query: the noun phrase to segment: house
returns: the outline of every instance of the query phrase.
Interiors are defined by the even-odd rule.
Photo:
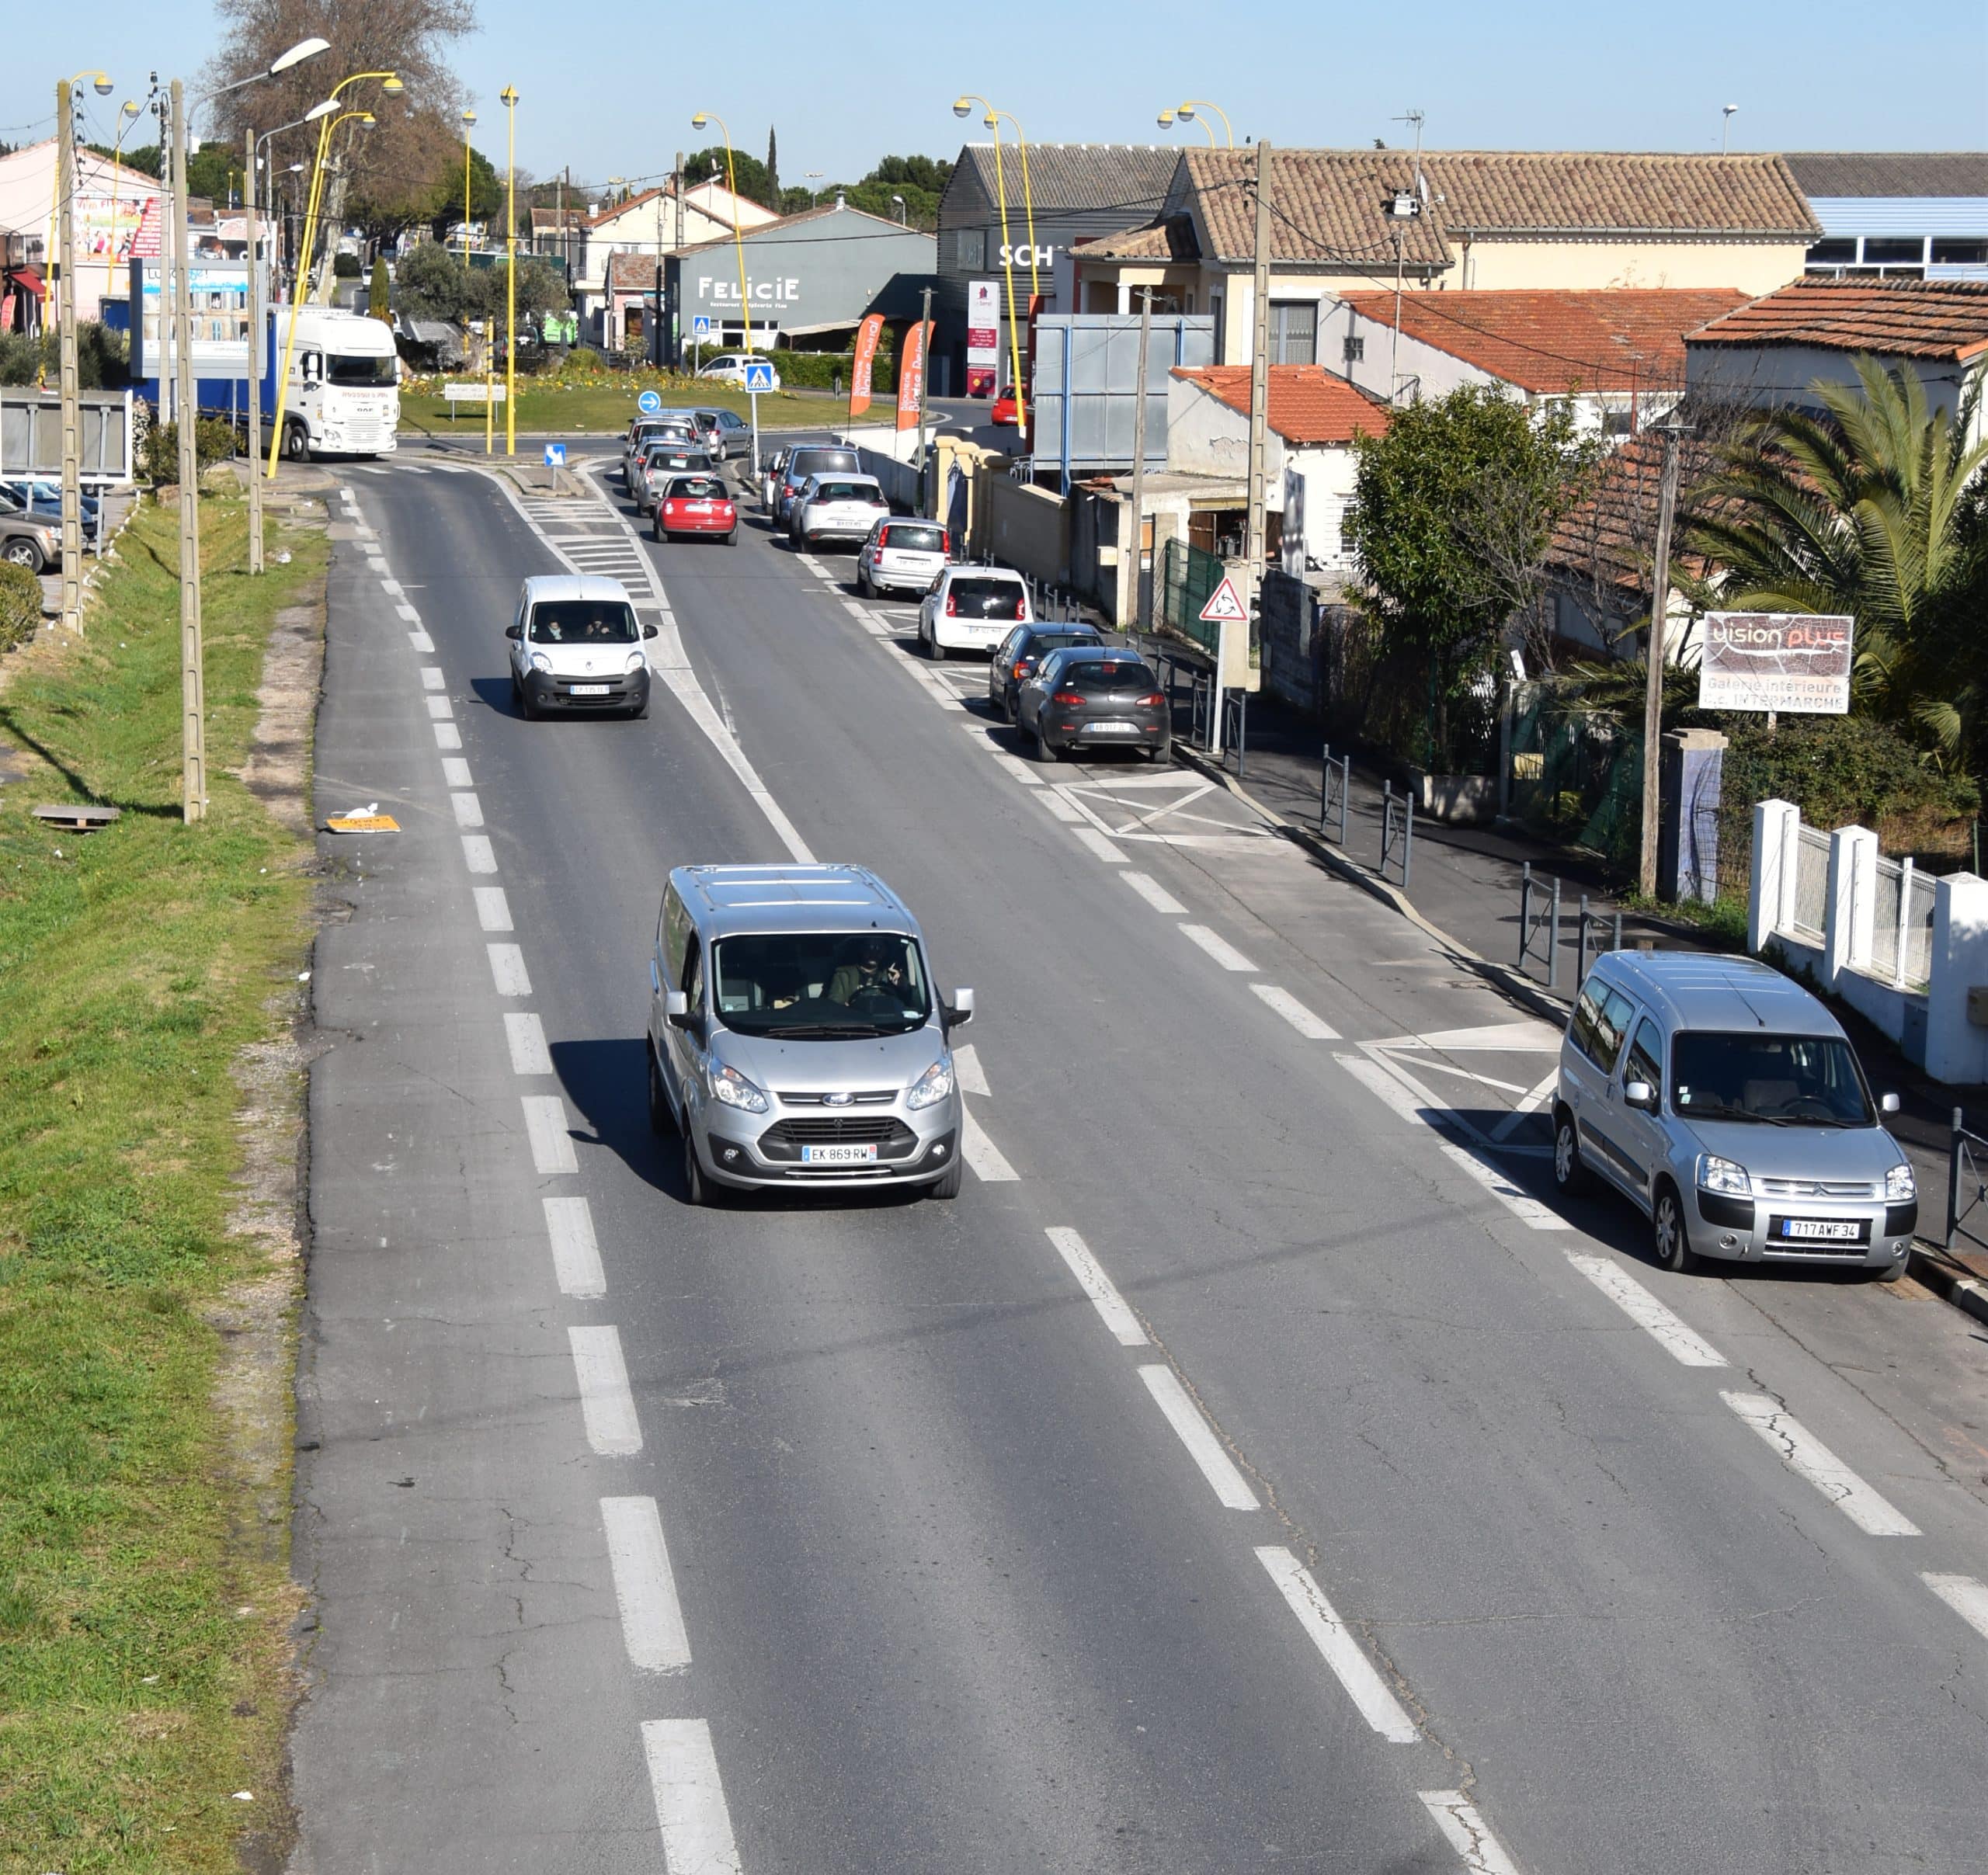
[[[583,246],[589,217],[584,209],[578,207],[531,208],[525,248],[532,255],[558,263],[570,279]]]
[[[1688,390],[1764,408],[1820,408],[1814,387],[1818,383],[1856,384],[1855,361],[1868,356],[1888,370],[1908,371],[1920,379],[1931,408],[1957,411],[1988,358],[1988,281],[1811,276],[1731,311],[1687,335],[1685,343]],[[1977,405],[1973,415],[1972,438],[1983,434],[1983,414]]]
[[[575,246],[573,286],[577,309],[605,345],[620,343],[619,322],[605,315],[610,257],[616,253],[648,259],[652,282],[655,261],[663,254],[733,233],[735,214],[739,226],[747,230],[778,219],[773,212],[742,196],[735,196],[715,179],[683,189],[680,208],[675,178],[669,183],[588,214],[582,220]]]
[[[1273,363],[1339,363],[1319,350],[1324,307],[1349,291],[1414,292],[1503,290],[1723,289],[1758,294],[1798,276],[1819,227],[1784,161],[1773,155],[1705,156],[1570,152],[1475,152],[1292,149],[1271,152],[1272,294],[1268,328]],[[1126,304],[1142,285],[1170,307],[1216,314],[1218,360],[1245,363],[1253,346],[1255,151],[1190,148],[1178,152],[1174,175],[1159,212],[1072,252],[1072,293],[1083,307]]]
[[[96,320],[103,298],[124,297],[128,288],[123,269],[148,209],[157,214],[161,186],[157,179],[78,148],[74,220],[77,248],[76,307],[82,320]],[[0,155],[0,249],[5,255],[5,279],[0,280],[0,329],[38,327],[55,228],[51,213],[57,163],[57,142],[52,138]]]
[[[1858,274],[1934,280],[1988,280],[1988,154],[1976,152],[1788,153],[1785,159],[1822,227],[1823,237],[1809,248],[1806,269],[1809,275]]]
[[[1347,291],[1324,307],[1321,350],[1333,367],[1374,396],[1396,401],[1439,398],[1465,384],[1502,386],[1528,403],[1571,402],[1581,432],[1625,436],[1668,410],[1682,394],[1685,370],[1684,335],[1745,303],[1746,295],[1729,288],[1493,290],[1395,294],[1384,290]]]

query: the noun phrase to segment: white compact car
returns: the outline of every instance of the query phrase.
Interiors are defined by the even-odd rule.
[[[722,353],[700,368],[696,375],[701,379],[716,379],[744,387],[746,381],[746,368],[749,357],[768,366],[771,371],[770,384],[765,387],[777,391],[782,388],[782,381],[777,368],[765,352],[738,352]]]
[[[939,523],[923,519],[894,518],[878,522],[864,542],[858,557],[857,578],[857,589],[868,597],[898,590],[923,595],[943,572],[948,561],[947,530]]]
[[[924,599],[919,613],[918,634],[921,648],[931,658],[944,658],[956,650],[992,653],[1017,624],[1036,623],[1027,583],[1020,574],[1004,568],[984,564],[947,566]]]
[[[867,538],[878,523],[889,517],[890,506],[874,478],[840,473],[829,473],[813,477],[794,503],[789,523],[789,543],[796,548],[825,543],[860,544]]]
[[[647,715],[652,673],[641,643],[658,635],[658,627],[640,625],[625,589],[616,580],[600,576],[550,575],[527,578],[522,585],[513,621],[507,628],[513,700],[527,719],[549,714],[624,714],[638,719]]]

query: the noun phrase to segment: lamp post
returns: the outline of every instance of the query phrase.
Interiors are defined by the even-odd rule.
[[[753,352],[750,321],[750,301],[736,187],[733,150],[728,124],[715,114],[700,111],[692,116],[693,128],[702,129],[714,122],[721,130],[725,146],[727,186],[731,201],[741,293],[743,348],[748,356],[748,376],[751,375],[749,360]],[[759,443],[756,388],[749,384],[747,387],[752,416],[752,465],[756,480],[759,474]]]
[[[1722,106],[1722,137],[1721,148],[1722,155],[1729,153],[1729,143],[1730,118],[1740,108],[1736,104],[1728,104]]]
[[[985,99],[969,93],[956,99],[952,107],[954,116],[964,118],[977,102],[985,110],[982,121],[992,134],[998,201],[1003,233],[1003,263],[1006,290],[1012,385],[1016,401],[1018,435],[1025,446],[1028,438],[1028,413],[1020,365],[1018,324],[1015,304],[1011,238],[1006,204],[1005,169],[1000,147],[999,118],[1008,114],[1020,137],[1020,126],[1009,113],[999,113]],[[1026,196],[1027,189],[1025,144],[1021,155]],[[1032,206],[1030,216],[1031,260],[1034,255]]]
[[[463,235],[465,279],[468,275],[470,269],[471,200],[471,148],[470,132],[478,120],[474,109],[464,109],[461,114],[464,129],[464,172]]]
[[[1229,119],[1220,106],[1206,100],[1187,100],[1176,108],[1174,115],[1183,121],[1195,121],[1195,112],[1199,109],[1211,110],[1222,120],[1226,148],[1234,148],[1232,129]],[[1210,133],[1211,144],[1214,142],[1212,130]]]
[[[1190,108],[1180,110],[1163,109],[1158,113],[1157,123],[1163,129],[1173,128],[1176,122],[1196,123],[1206,132],[1211,148],[1217,147],[1215,135],[1211,124],[1206,118],[1197,118],[1194,110]]]
[[[269,179],[269,203],[272,221],[277,225],[272,267],[273,280],[280,271],[282,251],[285,244],[281,231],[283,216],[270,145],[276,137],[304,125],[317,122],[337,111],[336,101],[328,99],[321,102],[301,118],[262,134],[255,138],[257,168],[267,172]],[[307,166],[301,162],[287,165],[286,173],[295,175],[302,173]]]
[[[520,95],[515,88],[507,85],[499,96],[507,109],[507,160],[506,257],[507,286],[506,418],[506,457],[515,457],[516,245],[515,192],[515,110]]]
[[[889,199],[897,210],[897,218],[901,226],[906,225],[907,214],[905,201],[902,195],[893,193]]]
[[[65,629],[81,630],[82,598],[80,488],[80,392],[77,338],[74,204],[76,191],[75,126],[72,98],[74,86],[88,78],[99,96],[109,95],[113,86],[107,75],[97,71],[82,73],[57,85],[57,214],[61,275],[59,308],[59,393],[62,453],[61,493],[61,619]]]

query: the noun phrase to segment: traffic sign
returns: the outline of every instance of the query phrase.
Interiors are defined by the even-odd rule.
[[[662,408],[662,400],[659,393],[652,390],[641,392],[638,400],[638,411],[645,415],[653,414]]]
[[[757,359],[749,359],[745,364],[745,387],[749,391],[770,391],[773,388],[773,368],[770,362]]]
[[[708,337],[711,330],[711,321],[708,315],[700,314],[693,316],[693,337],[701,339]]]
[[[567,458],[566,445],[560,443],[551,443],[544,446],[544,464],[549,467],[565,467]]]
[[[1248,612],[1231,578],[1225,576],[1199,614],[1201,621],[1212,623],[1242,622],[1247,620]]]

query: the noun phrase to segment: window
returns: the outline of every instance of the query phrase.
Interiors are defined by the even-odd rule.
[[[1604,408],[1602,413],[1601,432],[1606,436],[1627,436],[1632,432],[1632,411],[1628,408]]]
[[[1934,238],[1932,242],[1931,260],[1934,265],[1988,265],[1988,239]]]
[[[1655,1090],[1661,1091],[1662,1039],[1655,1025],[1646,1019],[1639,1026],[1623,1070],[1624,1083],[1642,1081]]]
[[[1861,1127],[1875,1123],[1861,1072],[1848,1043],[1840,1037],[1681,1031],[1673,1038],[1672,1101],[1677,1112],[1694,1117],[1772,1123],[1791,1121]]]
[[[670,983],[679,983],[681,980],[690,932],[688,915],[673,885],[666,893],[661,920],[661,937],[666,970]]]
[[[1577,1048],[1604,1072],[1613,1072],[1634,1008],[1622,994],[1604,985],[1591,985],[1582,991],[1576,1004],[1569,1033]]]
[[[1271,301],[1270,307],[1270,362],[1281,364],[1312,364],[1316,363],[1316,328],[1318,307],[1315,301]]]
[[[1857,259],[1857,243],[1854,238],[1830,238],[1813,243],[1808,252],[1807,260],[1809,265],[1830,264],[1854,264]]]
[[[985,234],[984,230],[961,228],[954,232],[955,266],[964,271],[981,270],[985,266]]]
[[[547,601],[534,606],[527,635],[530,642],[541,644],[625,644],[636,642],[640,636],[633,611],[624,601]]]
[[[1863,260],[1866,266],[1895,264],[1919,265],[1925,261],[1925,244],[1924,237],[1866,237],[1863,244]]]
[[[796,1039],[852,1038],[903,1033],[929,1020],[932,1006],[917,943],[903,933],[867,932],[856,936],[806,933],[739,936],[721,939],[713,949],[714,1001],[726,1026],[744,1034],[791,1036]]]
[[[1343,361],[1349,364],[1363,362],[1364,356],[1364,337],[1347,335],[1342,339]]]
[[[944,529],[930,523],[899,523],[886,526],[880,536],[879,546],[901,550],[941,553],[947,551],[947,536]]]

